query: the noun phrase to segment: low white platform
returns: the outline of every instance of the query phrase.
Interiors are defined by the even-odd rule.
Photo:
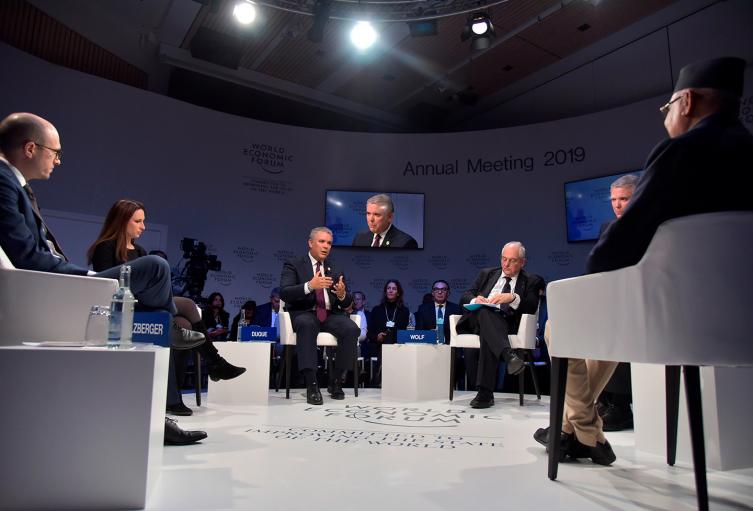
[[[382,397],[387,400],[414,401],[440,399],[447,396],[449,391],[451,346],[440,344],[384,344],[382,348]]]
[[[19,347],[0,347],[0,386],[4,391],[0,424],[0,509],[138,509],[144,507],[148,495],[155,485],[162,463],[165,406],[168,366],[168,350],[160,347],[130,351],[108,350],[104,348],[37,348]]]
[[[263,404],[267,402],[269,389],[270,348],[272,343],[264,342],[219,342],[214,344],[221,356],[234,365],[246,368],[245,373],[231,380],[208,381],[208,401],[214,404],[229,405],[242,405]]]

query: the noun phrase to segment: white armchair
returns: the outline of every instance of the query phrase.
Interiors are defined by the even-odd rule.
[[[284,310],[285,304],[281,299],[279,310],[279,326],[280,342],[284,349],[284,362],[286,386],[286,399],[290,398],[290,374],[292,359],[293,348],[296,344],[296,335],[293,329],[290,313]],[[333,334],[322,332],[317,335],[317,346],[322,347],[337,347],[337,340]],[[358,398],[358,388],[359,376],[358,357],[355,357],[353,370],[354,386],[354,395]],[[361,317],[357,314],[353,314],[349,317],[360,329]]]
[[[536,335],[538,324],[538,308],[536,314],[522,314],[517,334],[508,335],[511,348],[518,350],[523,356],[526,366],[530,371],[538,400],[542,399],[531,355],[531,351],[536,348]],[[480,349],[480,339],[478,335],[472,334],[461,334],[457,332],[457,324],[461,315],[449,315],[450,327],[451,367],[449,401],[453,401],[455,378],[455,361],[457,348]],[[519,399],[520,406],[524,404],[524,371],[518,375]]]
[[[753,280],[753,212],[720,212],[673,219],[660,226],[640,262],[631,267],[552,282],[547,289],[551,335],[549,350],[552,360],[552,394],[549,431],[561,431],[568,358],[649,363],[667,365],[667,460],[670,465],[674,464],[676,442],[680,365],[684,372],[699,508],[708,509],[705,456],[699,366],[753,366],[753,345],[746,321],[753,309],[753,298],[749,288]],[[560,442],[554,442],[549,451],[549,479],[556,479]]]
[[[17,345],[24,341],[40,342],[45,341],[80,341],[84,339],[88,314],[92,305],[108,305],[117,287],[117,280],[16,269],[0,247],[0,345]]]

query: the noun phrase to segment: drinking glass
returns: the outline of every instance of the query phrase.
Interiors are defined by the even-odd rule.
[[[85,340],[86,346],[106,346],[108,335],[110,310],[109,306],[96,305],[91,307],[87,322],[85,334]]]

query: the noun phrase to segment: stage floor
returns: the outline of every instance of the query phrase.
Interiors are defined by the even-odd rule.
[[[548,399],[528,395],[522,408],[515,394],[497,394],[495,407],[478,411],[467,406],[474,393],[457,392],[453,403],[443,400],[414,403],[381,401],[378,389],[361,390],[357,399],[348,388],[344,401],[332,401],[325,392],[323,406],[308,406],[300,390],[291,391],[291,401],[271,390],[268,406],[236,407],[213,405],[210,400],[198,408],[189,395],[183,396],[195,415],[178,419],[181,428],[206,430],[209,436],[202,443],[190,446],[166,446],[160,479],[146,505],[149,510],[301,509],[416,510],[463,510],[489,505],[493,508],[604,510],[683,510],[697,508],[692,467],[684,463],[669,468],[662,458],[635,451],[632,432],[609,433],[608,438],[618,458],[610,468],[594,465],[588,460],[560,464],[557,482],[548,481],[546,451],[531,438],[534,430],[548,424]],[[711,509],[750,509],[753,505],[753,469],[708,473]]]

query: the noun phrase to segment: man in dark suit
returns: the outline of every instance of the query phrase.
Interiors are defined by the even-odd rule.
[[[670,100],[659,109],[665,116],[664,125],[670,138],[659,143],[648,156],[644,172],[622,217],[607,228],[592,250],[586,262],[586,274],[615,270],[637,264],[645,253],[659,226],[669,219],[697,214],[721,211],[753,210],[753,199],[745,186],[738,186],[743,176],[750,173],[753,160],[753,136],[739,120],[740,100],[742,95],[746,61],[739,58],[726,57],[695,62],[682,68]],[[602,422],[594,406],[595,399],[611,376],[617,363],[570,358],[568,367],[565,413],[560,440],[564,455],[576,458],[589,457],[595,464],[609,465],[617,458],[604,435]],[[533,437],[546,446],[550,438],[548,428],[540,428]],[[699,292],[703,289],[702,276],[687,276],[699,279]]]
[[[29,113],[15,113],[0,121],[0,245],[12,263],[16,268],[56,273],[118,279],[120,272],[119,266],[97,273],[92,272],[69,262],[58,242],[42,218],[35,195],[28,182],[35,179],[48,180],[56,166],[61,164],[62,150],[58,131],[49,121]],[[158,256],[144,256],[128,263],[132,268],[131,287],[140,307],[147,310],[164,310],[176,314],[177,310],[173,302],[169,263]],[[166,419],[164,441],[168,444],[187,444],[206,438],[204,431],[182,431],[173,421]],[[201,345],[205,340],[203,334],[180,328],[173,322],[171,330],[171,343],[174,349],[188,349]],[[176,393],[175,379],[168,378],[168,395]]]
[[[444,326],[438,334],[443,342],[448,345],[450,336],[448,316],[453,315],[462,315],[464,309],[458,304],[448,301],[450,291],[449,284],[444,280],[437,280],[432,285],[432,293],[433,301],[428,303],[421,304],[415,313],[416,329],[423,330],[435,330],[439,321]]]
[[[431,301],[426,302],[421,304],[415,313],[416,330],[433,330],[437,329],[438,341],[449,345],[450,335],[449,315],[462,315],[464,310],[461,306],[455,303],[448,301],[450,290],[448,282],[444,280],[437,280],[432,284]],[[464,368],[468,374],[470,385],[475,386],[477,357],[473,357],[472,370],[470,372],[467,362]],[[457,358],[461,358],[462,352],[458,349]],[[458,379],[462,378],[465,375],[458,375]],[[437,328],[440,323],[442,328]]]
[[[344,399],[342,385],[348,370],[353,368],[356,352],[356,345],[360,330],[345,311],[353,306],[352,296],[348,293],[343,274],[328,258],[332,246],[333,234],[327,227],[318,227],[311,230],[308,242],[309,252],[302,258],[285,262],[282,271],[280,285],[280,297],[285,303],[285,310],[290,312],[293,330],[296,334],[296,349],[300,370],[307,387],[307,403],[320,406],[323,402],[316,378],[317,358],[316,338],[320,331],[335,335],[338,343],[330,394],[333,399]]]
[[[459,333],[479,334],[481,340],[479,354],[478,381],[478,394],[471,402],[472,408],[488,408],[494,405],[493,391],[495,387],[498,366],[501,357],[507,364],[507,372],[515,376],[525,369],[524,361],[516,355],[510,346],[508,335],[517,333],[522,314],[535,314],[538,306],[539,292],[543,285],[541,277],[522,271],[526,261],[525,247],[518,241],[506,243],[501,252],[501,267],[483,269],[472,286],[461,298],[461,304],[487,304],[474,311],[466,311],[458,322],[457,329]]]
[[[394,205],[389,195],[379,194],[368,198],[366,205],[366,219],[369,230],[358,233],[354,239],[352,245],[360,247],[387,248],[418,248],[416,240],[408,234],[400,230],[393,224],[394,212]]]
[[[253,322],[254,325],[265,327],[278,327],[278,320],[277,316],[279,312],[280,298],[280,287],[274,287],[270,293],[270,301],[257,307]]]
[[[598,399],[597,408],[602,419],[604,431],[619,431],[625,429],[633,429],[633,416],[630,404],[632,400],[630,363],[620,363]],[[610,186],[610,202],[616,218],[603,222],[600,228],[600,237],[607,230],[610,225],[620,218],[629,204],[639,179],[636,175],[628,174],[617,178]]]

